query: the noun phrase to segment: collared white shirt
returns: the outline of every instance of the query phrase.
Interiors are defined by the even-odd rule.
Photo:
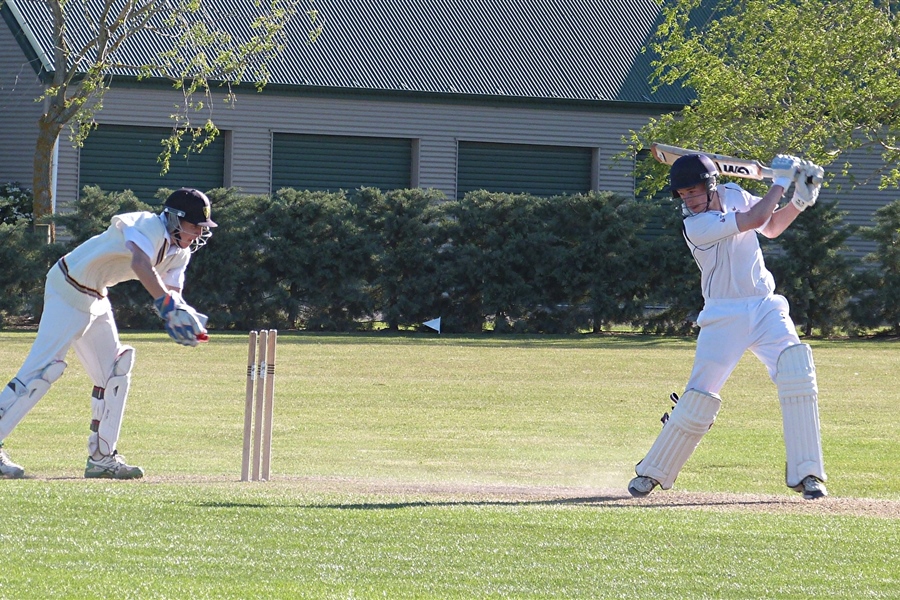
[[[707,211],[684,219],[683,226],[684,237],[701,272],[701,285],[704,299],[731,299],[767,296],[775,291],[774,278],[766,267],[757,236],[757,230],[739,232],[735,213],[747,211],[762,199],[751,194],[736,184],[726,183],[717,187],[723,211]]]

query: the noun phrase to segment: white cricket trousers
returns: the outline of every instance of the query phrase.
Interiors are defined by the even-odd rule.
[[[774,294],[764,297],[718,300],[708,300],[698,317],[699,332],[693,369],[685,389],[694,389],[717,395],[748,348],[767,367],[770,377],[775,381],[778,358],[787,347],[800,343],[793,321],[790,317],[788,301],[783,296]]]
[[[120,342],[110,303],[105,299],[106,310],[95,311],[101,314],[91,314],[73,307],[67,302],[49,285],[45,285],[43,311],[35,341],[16,377],[26,383],[37,377],[46,366],[55,360],[64,360],[69,348],[74,346],[75,353],[95,386],[105,387],[113,372],[114,363],[120,351]]]

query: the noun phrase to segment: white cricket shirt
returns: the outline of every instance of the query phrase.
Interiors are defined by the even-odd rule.
[[[757,229],[740,233],[736,223],[736,213],[747,211],[762,199],[751,194],[734,183],[718,185],[718,189],[723,211],[709,211],[685,218],[683,224],[684,237],[701,272],[702,293],[705,300],[763,297],[773,293],[775,288],[774,278],[766,267],[757,236]]]
[[[190,250],[179,248],[172,243],[163,219],[160,215],[148,212],[118,214],[112,218],[110,227],[104,232],[87,240],[57,262],[48,274],[48,283],[74,306],[88,312],[94,312],[102,307],[91,306],[98,301],[107,301],[107,288],[124,281],[138,279],[131,267],[132,254],[125,244],[129,241],[136,243],[148,256],[165,284],[179,288],[183,287],[184,273],[190,259]]]

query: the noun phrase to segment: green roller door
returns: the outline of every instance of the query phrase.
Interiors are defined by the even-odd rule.
[[[411,186],[412,144],[411,139],[344,136],[333,136],[275,133],[273,139],[272,191],[276,191],[282,188],[292,188],[300,190],[321,191],[353,190],[362,187],[374,187],[382,190],[405,189]]]
[[[465,142],[459,142],[458,151],[457,196],[460,200],[467,192],[484,189],[492,192],[527,193],[538,196],[548,196],[589,192],[591,188],[592,148]]]
[[[150,204],[160,204],[155,196],[159,188],[195,187],[204,191],[224,186],[225,140],[222,134],[200,153],[172,157],[168,174],[160,176],[161,167],[158,158],[163,148],[160,142],[171,134],[171,129],[162,128],[101,125],[86,138],[80,154],[80,186],[97,185],[105,192],[132,190],[140,200]]]

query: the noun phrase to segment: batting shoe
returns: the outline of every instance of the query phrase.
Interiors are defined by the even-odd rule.
[[[123,458],[115,450],[112,455],[104,455],[100,459],[88,458],[85,473],[85,478],[128,479],[137,479],[143,477],[144,473],[142,468],[126,464]]]
[[[652,478],[644,476],[637,476],[630,481],[628,488],[629,493],[634,497],[643,497],[648,495],[659,483]]]
[[[801,481],[800,485],[793,489],[802,493],[804,499],[810,500],[822,498],[828,495],[827,490],[823,482],[814,476],[811,475],[806,477]]]
[[[4,450],[1,443],[0,446],[0,476],[8,478],[20,478],[24,476],[24,468],[12,461],[9,457],[5,449]]]

